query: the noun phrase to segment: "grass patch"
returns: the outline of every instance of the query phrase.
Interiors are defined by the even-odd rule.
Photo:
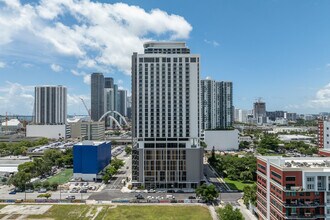
[[[63,184],[68,182],[72,177],[73,173],[73,169],[66,169],[64,170],[52,177],[48,179],[49,184],[50,183],[54,183],[54,182],[59,184]]]
[[[137,220],[151,220],[155,219],[160,220],[187,220],[185,219],[194,220],[210,220],[212,219],[207,208],[199,206],[136,206],[119,206],[116,208],[108,208],[106,215],[102,216],[105,220],[115,219],[128,220],[132,219]]]
[[[228,178],[224,178],[224,180],[228,186],[229,186],[231,190],[238,190],[243,191],[244,187],[247,185],[253,185],[253,182],[244,183],[240,181],[231,180]]]
[[[0,205],[0,209],[4,208],[6,205]]]
[[[41,215],[29,215],[27,219],[45,219],[45,218],[57,220],[85,220],[89,219],[96,214],[97,208],[102,207],[102,210],[98,214],[95,219],[98,220],[114,220],[112,219],[129,220],[133,219],[136,220],[151,220],[155,219],[160,220],[210,220],[212,219],[207,208],[199,206],[139,206],[135,205],[128,206],[124,205],[120,206],[120,205],[115,208],[111,206],[80,205],[53,205],[45,214]]]
[[[88,217],[86,217],[86,213],[88,212],[91,207],[92,206],[84,205],[53,205],[45,214],[41,215],[29,215],[28,218],[35,219],[42,219],[49,218],[57,220],[69,219],[72,220],[78,220],[91,219]]]

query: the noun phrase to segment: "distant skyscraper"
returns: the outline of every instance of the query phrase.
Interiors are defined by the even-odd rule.
[[[44,125],[53,125],[66,124],[67,116],[67,88],[63,86],[36,86],[35,89],[34,113],[34,120],[35,124]]]
[[[233,97],[232,86],[232,82],[225,82],[221,81],[219,82],[209,79],[201,80],[202,96],[202,107],[201,105],[202,113],[202,130],[217,129],[225,129],[232,126],[234,118]]]
[[[118,90],[118,111],[121,115],[126,116],[127,116],[127,90]]]
[[[105,77],[104,80],[105,84],[104,88],[113,88],[114,86],[114,79],[111,77]]]
[[[127,116],[130,120],[132,117],[132,96],[128,96],[127,99]]]
[[[190,50],[186,47],[185,43],[177,42],[150,42],[144,44],[145,54],[140,54],[134,53],[132,57],[132,131],[134,142],[132,154],[132,182],[134,186],[143,185],[148,189],[163,188],[194,188],[198,186],[202,178],[203,170],[202,164],[203,150],[199,145],[200,131],[200,81],[199,77],[200,63],[199,55],[195,54],[190,54]]]
[[[93,121],[97,121],[101,118],[104,113],[104,92],[105,82],[104,77],[102,73],[93,73],[91,76],[91,118]]]
[[[257,123],[260,124],[266,123],[266,103],[261,101],[261,99],[258,100],[258,101],[254,103],[253,114],[255,120],[256,118]]]

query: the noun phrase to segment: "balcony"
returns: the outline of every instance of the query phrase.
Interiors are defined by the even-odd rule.
[[[317,214],[311,213],[305,213],[304,215],[292,214],[285,216],[285,219],[313,219],[326,218],[324,217],[326,216]]]
[[[317,202],[306,202],[302,203],[298,202],[299,203],[293,202],[291,203],[286,203],[283,205],[287,208],[293,207],[296,208],[309,208],[318,207],[322,207],[326,206],[324,204],[320,204]]]

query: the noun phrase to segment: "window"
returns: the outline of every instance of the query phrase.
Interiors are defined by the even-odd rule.
[[[314,184],[307,184],[307,189],[314,189]]]
[[[314,181],[314,177],[307,177],[307,182],[313,182]]]
[[[286,181],[295,181],[295,177],[286,177]]]

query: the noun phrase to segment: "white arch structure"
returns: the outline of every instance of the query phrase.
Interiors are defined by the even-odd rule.
[[[121,130],[122,130],[122,126],[120,124],[113,116],[109,115],[110,119],[112,119],[116,124],[119,128]],[[99,121],[101,121],[100,119]]]
[[[120,116],[120,117],[124,122],[127,127],[128,125],[128,124],[124,116],[122,116],[119,112],[115,111],[110,111],[106,112],[104,115],[103,114],[99,120],[99,122],[103,120],[107,115],[111,113],[115,113]],[[119,124],[119,123],[114,117],[110,116],[111,119],[115,121],[118,126]]]

